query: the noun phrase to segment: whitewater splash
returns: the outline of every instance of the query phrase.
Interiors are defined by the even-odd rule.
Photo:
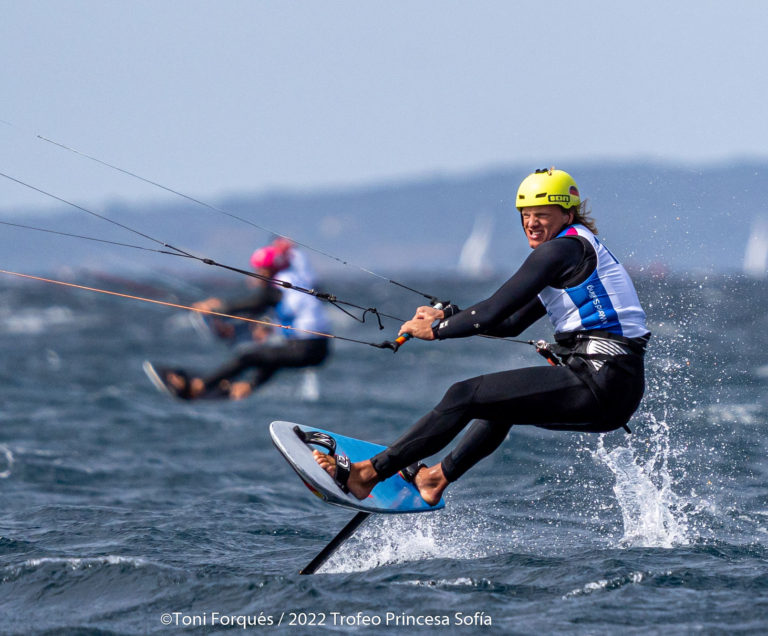
[[[619,446],[611,450],[606,449],[604,436],[600,435],[597,447],[592,453],[594,459],[607,467],[615,476],[614,492],[622,513],[624,530],[621,544],[626,547],[658,547],[667,548],[690,544],[688,516],[686,509],[690,502],[674,492],[670,464],[675,454],[671,447],[668,423],[664,420],[659,421],[649,413],[651,438],[637,441],[634,437],[627,446]],[[642,455],[634,450],[637,444],[645,445]]]
[[[386,565],[440,558],[459,559],[478,559],[503,551],[503,546],[494,538],[495,534],[490,527],[484,529],[482,520],[474,518],[471,527],[465,524],[465,512],[445,509],[437,512],[414,515],[375,515],[375,521],[364,526],[322,567],[321,572],[343,573],[363,571]]]
[[[708,506],[693,493],[686,497],[674,491],[673,469],[675,461],[683,451],[672,446],[667,417],[657,418],[648,412],[643,429],[651,434],[628,436],[629,443],[610,449],[605,446],[609,435],[599,435],[596,448],[588,451],[595,461],[609,469],[615,479],[613,489],[623,519],[623,535],[620,540],[620,547],[643,547],[666,548],[691,545],[696,534],[692,517]],[[508,527],[504,528],[503,537],[494,531],[493,522],[475,516],[471,527],[466,526],[465,511],[447,510],[421,515],[407,515],[377,516],[376,522],[364,526],[322,568],[323,572],[341,573],[363,571],[386,565],[411,562],[427,559],[475,559],[488,557],[506,551],[515,538]]]

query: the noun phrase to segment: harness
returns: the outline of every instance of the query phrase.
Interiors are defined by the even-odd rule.
[[[554,366],[561,366],[567,364],[568,359],[573,356],[588,360],[600,362],[613,361],[619,356],[628,355],[637,355],[644,356],[651,334],[637,338],[630,338],[600,330],[568,332],[567,334],[555,334],[556,343],[549,343],[544,340],[539,340],[535,343],[536,351],[544,357]]]
[[[552,366],[569,366],[585,383],[599,401],[599,389],[592,375],[600,370],[606,362],[618,362],[629,357],[644,356],[650,334],[637,338],[629,338],[608,332],[607,331],[584,331],[556,334],[556,342],[551,344],[541,339],[535,343],[536,351],[546,359]],[[632,433],[626,423],[621,426],[629,433]],[[578,363],[579,359],[585,363]]]

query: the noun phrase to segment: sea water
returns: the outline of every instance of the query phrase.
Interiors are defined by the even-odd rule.
[[[764,633],[768,626],[768,443],[765,433],[768,352],[768,284],[738,277],[693,275],[655,278],[635,275],[654,335],[647,358],[647,394],[627,433],[590,435],[514,427],[503,445],[447,491],[445,510],[420,515],[372,516],[315,576],[297,574],[355,513],[319,502],[300,482],[271,445],[267,424],[276,419],[299,422],[382,443],[389,442],[433,405],[452,382],[469,376],[544,362],[528,345],[473,338],[435,343],[410,342],[397,353],[337,340],[329,363],[314,371],[282,371],[248,400],[237,402],[176,402],[157,392],[140,370],[143,359],[204,372],[232,355],[224,344],[200,337],[183,311],[35,282],[3,281],[0,290],[0,338],[3,354],[0,436],[0,633],[110,634],[254,632],[277,633],[443,631],[447,633],[583,634]],[[366,280],[327,281],[329,290],[408,318],[421,299]],[[492,291],[501,280],[447,281],[429,277],[412,282],[465,306]],[[336,334],[373,341],[393,338],[398,324],[359,324],[330,308]],[[182,303],[194,300],[180,290],[146,281],[141,293]],[[524,339],[551,336],[544,323],[525,334]]]

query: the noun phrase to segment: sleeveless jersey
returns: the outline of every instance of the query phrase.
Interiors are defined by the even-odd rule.
[[[280,324],[295,328],[281,330],[286,339],[305,339],[321,337],[314,334],[298,330],[305,330],[329,334],[331,327],[330,323],[325,314],[322,302],[313,296],[294,290],[281,288],[282,297],[275,309]],[[279,273],[277,277],[281,280],[308,289],[312,288],[314,284],[314,276],[303,254],[292,249],[291,267]]]
[[[577,331],[600,330],[630,338],[639,337],[648,333],[646,318],[633,284],[625,269],[606,247],[584,226],[576,224],[567,227],[555,237],[576,236],[585,238],[596,252],[597,264],[594,272],[582,283],[573,287],[562,289],[547,287],[539,295],[557,334]]]

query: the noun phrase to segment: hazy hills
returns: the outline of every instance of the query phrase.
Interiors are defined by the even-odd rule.
[[[529,167],[513,166],[462,176],[441,176],[407,182],[379,184],[344,191],[288,192],[252,195],[241,193],[206,202],[262,227],[273,229],[322,251],[388,275],[416,269],[449,272],[456,269],[460,252],[479,216],[492,229],[487,254],[489,269],[502,272],[514,268],[528,251],[513,204],[517,184],[529,171]],[[745,161],[740,163],[687,167],[650,163],[576,163],[566,167],[578,181],[583,195],[588,197],[602,238],[630,266],[719,272],[740,270],[748,237],[755,220],[768,215],[768,201],[764,201],[768,161]],[[91,210],[160,240],[233,265],[246,267],[249,253],[270,237],[267,232],[179,197],[170,200],[159,190],[157,203],[149,205],[113,205]],[[76,238],[5,226],[0,234],[3,268],[26,272],[49,272],[66,268],[149,273],[158,269],[195,273],[206,269],[188,260]],[[72,207],[56,204],[55,208],[15,215],[6,210],[0,220],[153,248],[160,246]],[[310,251],[315,266],[327,272],[347,269],[336,261]]]

